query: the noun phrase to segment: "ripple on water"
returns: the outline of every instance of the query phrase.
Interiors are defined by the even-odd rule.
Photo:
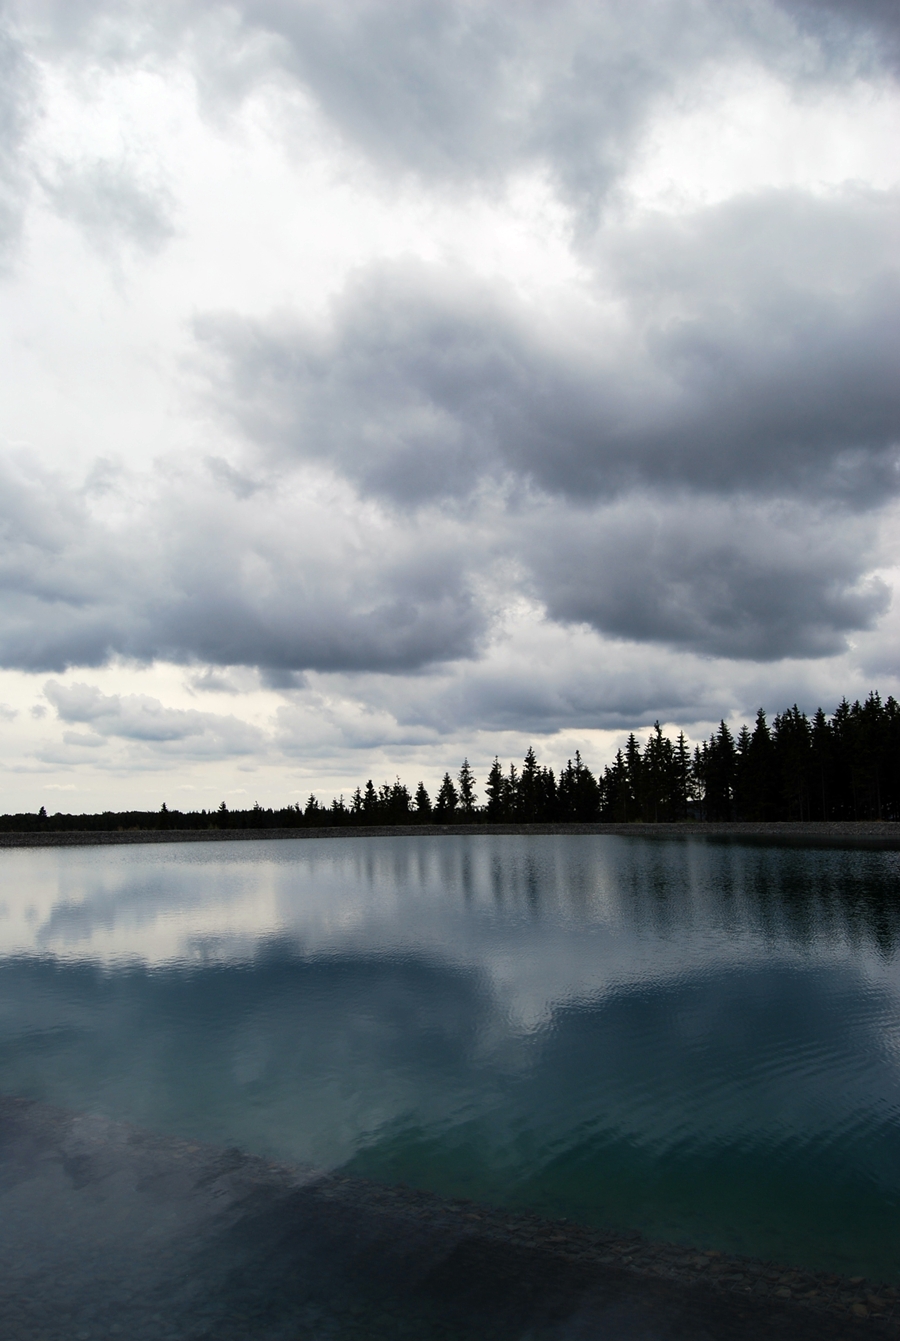
[[[485,837],[252,845],[55,852],[0,853],[11,895],[0,956],[0,1089],[128,1119],[148,1127],[489,1200],[768,1257],[895,1279],[900,1253],[900,1110],[897,853],[817,851],[578,837]]]

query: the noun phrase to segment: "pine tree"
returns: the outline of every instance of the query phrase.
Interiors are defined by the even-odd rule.
[[[517,818],[522,822],[533,822],[540,817],[542,793],[540,770],[533,747],[528,746],[519,780],[517,803]]]
[[[471,817],[475,810],[476,797],[474,776],[466,758],[463,762],[458,775],[459,791],[459,801],[462,812],[466,817]]]
[[[675,753],[670,740],[662,734],[660,724],[657,720],[645,747],[640,775],[640,808],[642,818],[650,823],[673,818],[676,786]]]
[[[784,809],[784,818],[804,821],[808,817],[808,784],[812,761],[811,752],[812,738],[809,720],[796,704],[774,719],[772,736],[774,754],[781,782],[781,799]]]
[[[417,817],[424,822],[430,819],[432,814],[432,806],[429,794],[423,782],[421,780],[418,784],[415,795],[415,808]]]
[[[435,817],[445,821],[455,814],[458,803],[458,794],[450,774],[445,772],[436,800],[434,811]]]
[[[723,719],[718,730],[710,739],[706,746],[703,758],[706,818],[714,820],[729,820],[733,818],[733,802],[736,773],[737,753],[733,735]]]
[[[508,775],[504,778],[503,795],[502,800],[504,817],[513,820],[520,820],[520,790],[518,772],[515,764],[511,762]]]
[[[498,822],[506,817],[504,802],[504,786],[505,782],[498,757],[496,756],[489,772],[486,784],[487,803],[486,808],[487,819],[491,822]]]
[[[626,787],[625,806],[627,813],[627,822],[641,818],[640,801],[642,789],[642,759],[640,746],[634,733],[630,733],[626,745],[625,753]]]
[[[600,789],[594,776],[584,764],[579,751],[576,750],[575,761],[568,760],[565,768],[561,771],[557,791],[557,814],[559,819],[581,822],[590,822],[597,819],[600,809]]]
[[[602,818],[611,822],[625,823],[634,818],[634,808],[631,803],[628,775],[628,767],[622,751],[618,749],[613,765],[605,768],[602,790]]]
[[[811,787],[811,796],[818,819],[826,820],[831,817],[830,797],[832,790],[832,733],[825,713],[820,705],[815,712],[812,725],[811,756],[814,781]]]
[[[362,812],[365,819],[369,822],[373,822],[377,816],[379,808],[379,798],[371,778],[366,784],[362,800]]]
[[[764,710],[759,707],[749,746],[747,766],[747,803],[746,818],[761,821],[774,819],[779,814],[777,772],[776,761],[772,737]]]
[[[679,821],[687,819],[693,804],[696,800],[696,795],[692,773],[690,752],[684,733],[680,731],[676,743],[674,757],[674,787],[673,800],[674,818]]]
[[[390,788],[386,808],[386,818],[393,823],[407,823],[410,816],[411,808],[411,798],[407,788],[398,777]]]
[[[736,760],[734,794],[734,818],[739,819],[745,819],[749,804],[750,754],[752,738],[748,725],[744,722],[739,731],[736,744]]]
[[[557,820],[557,788],[555,776],[552,768],[546,766],[540,769],[536,819],[543,822],[551,822]]]

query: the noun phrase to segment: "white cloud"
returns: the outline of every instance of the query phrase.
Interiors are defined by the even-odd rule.
[[[0,470],[0,648],[3,737],[18,802],[22,786],[74,788],[87,808],[160,794],[173,763],[206,804],[242,787],[264,800],[419,768],[429,779],[464,753],[520,752],[534,735],[555,760],[578,740],[603,753],[624,729],[661,717],[693,727],[736,713],[896,686],[895,526],[900,434],[896,155],[898,31],[891,8],[878,4],[564,4],[508,7],[458,0],[386,6],[240,0],[233,6],[44,0],[5,6],[0,17]],[[50,672],[54,717],[34,701]]]

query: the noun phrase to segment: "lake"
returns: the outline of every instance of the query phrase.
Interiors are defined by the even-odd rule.
[[[900,910],[900,853],[785,847],[692,838],[672,841],[593,835],[504,836],[460,835],[0,851],[0,1092],[127,1120],[149,1129],[369,1177],[691,1244],[892,1281],[900,1280]]]

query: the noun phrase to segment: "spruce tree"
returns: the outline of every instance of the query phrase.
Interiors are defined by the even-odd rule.
[[[463,762],[458,775],[459,791],[459,802],[463,815],[470,817],[474,814],[476,799],[474,776],[466,758]]]
[[[455,814],[458,803],[458,793],[449,772],[445,772],[436,800],[434,808],[435,817],[445,821]]]
[[[692,804],[696,799],[692,775],[690,751],[684,734],[681,730],[678,736],[674,754],[674,783],[673,802],[674,818],[679,821],[687,819]]]
[[[519,778],[517,816],[522,822],[533,822],[540,817],[542,794],[540,770],[534,748],[530,745],[526,753],[521,774]]]
[[[502,770],[496,755],[494,761],[489,772],[486,784],[487,803],[486,808],[487,819],[491,822],[497,822],[506,818],[504,804],[504,779]]]
[[[423,782],[419,780],[415,795],[415,808],[417,817],[424,822],[430,819],[432,815],[432,806],[429,794]]]
[[[369,779],[366,784],[362,800],[362,812],[365,819],[369,822],[373,822],[377,816],[379,808],[379,799],[372,780],[373,779]]]
[[[407,788],[398,777],[390,788],[387,810],[387,816],[392,823],[404,823],[408,821],[411,810],[411,798]]]
[[[627,814],[626,822],[641,818],[640,804],[642,789],[642,759],[640,746],[634,733],[630,733],[626,743],[625,756],[625,807]]]
[[[503,797],[503,807],[504,817],[513,820],[521,819],[520,808],[520,788],[518,772],[515,764],[511,762],[508,775],[504,778]]]
[[[744,818],[759,821],[766,821],[777,817],[778,811],[776,794],[777,783],[772,739],[764,709],[759,707],[748,751]]]

